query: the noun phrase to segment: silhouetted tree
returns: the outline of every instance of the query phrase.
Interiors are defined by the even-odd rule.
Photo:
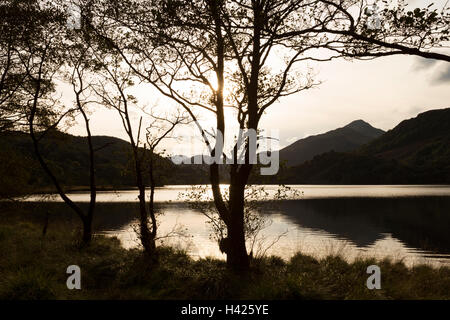
[[[90,200],[87,213],[83,215],[83,238],[86,238],[84,242],[89,242],[92,237],[92,224],[96,203],[97,188],[95,174],[95,150],[93,144],[89,118],[87,109],[89,104],[96,103],[96,100],[90,100],[94,92],[92,89],[92,83],[96,75],[95,71],[99,69],[92,51],[94,50],[89,44],[86,38],[82,37],[82,32],[75,32],[70,38],[72,43],[68,56],[68,66],[71,70],[68,76],[68,80],[72,86],[75,97],[75,103],[76,109],[82,116],[85,126],[87,137],[89,160],[89,176]]]
[[[398,54],[410,54],[449,61],[449,56],[443,53],[428,51],[434,48],[443,47],[448,40],[449,16],[446,10],[440,13],[429,8],[406,11],[403,2],[396,8],[383,10],[381,14],[383,26],[374,30],[368,22],[374,16],[365,9],[367,2],[354,0],[315,1],[295,0],[196,0],[192,1],[176,0],[130,0],[124,1],[104,0],[91,7],[93,14],[90,24],[99,38],[108,46],[117,50],[140,78],[154,85],[161,93],[177,102],[196,120],[194,110],[201,109],[209,112],[216,118],[216,131],[225,135],[226,124],[232,119],[225,119],[224,111],[227,106],[234,109],[241,130],[258,130],[262,116],[278,99],[310,88],[316,85],[309,70],[302,71],[298,68],[301,62],[314,61],[329,61],[336,58],[367,59]],[[228,245],[226,250],[228,265],[235,270],[246,270],[250,267],[245,243],[244,222],[244,192],[253,166],[250,162],[250,145],[247,139],[244,150],[246,162],[230,166],[230,185],[228,202],[224,200],[219,187],[219,169],[217,164],[210,165],[210,179],[216,208],[227,227]],[[217,146],[224,144],[220,141],[213,147],[205,131],[200,129],[213,157],[221,151]],[[233,151],[237,155],[237,144]]]
[[[52,182],[61,198],[77,215],[83,223],[83,231],[82,240],[84,244],[89,244],[92,238],[92,224],[93,210],[95,203],[95,184],[93,168],[93,153],[89,127],[83,104],[79,98],[84,89],[82,84],[77,87],[75,81],[81,81],[80,66],[75,64],[73,80],[75,94],[77,99],[75,108],[66,108],[55,98],[55,78],[62,72],[67,60],[71,56],[67,55],[73,44],[68,36],[67,21],[68,17],[66,7],[43,1],[36,0],[12,2],[13,5],[18,5],[21,9],[19,16],[24,23],[23,28],[24,39],[15,50],[20,58],[21,67],[25,75],[24,79],[20,84],[22,92],[20,104],[22,104],[30,136],[33,142],[34,152],[43,170]],[[89,137],[89,141],[91,168],[91,203],[87,214],[75,203],[69,198],[51,167],[45,160],[40,148],[40,141],[50,132],[56,129],[66,115],[72,115],[78,110],[84,116]]]
[[[0,22],[0,131],[22,129],[26,122],[26,110],[23,103],[26,99],[27,91],[32,85],[27,77],[27,69],[32,63],[27,54],[35,36],[39,33],[36,23],[31,17],[36,15],[36,11],[37,1],[3,0],[0,3],[0,15],[2,18]]]
[[[142,109],[137,108],[137,99],[129,93],[129,89],[134,86],[135,77],[131,70],[117,53],[108,54],[105,50],[102,55],[98,55],[98,62],[102,61],[102,72],[97,74],[98,80],[94,90],[101,99],[102,104],[117,111],[129,140],[132,153],[133,167],[136,179],[136,183],[139,193],[139,236],[145,252],[152,260],[157,261],[156,250],[157,231],[158,227],[154,197],[156,184],[155,173],[156,149],[164,139],[168,139],[177,125],[187,123],[187,116],[181,113],[171,116],[159,117],[153,113],[149,113]],[[144,111],[150,120],[149,125],[143,127],[143,115],[139,119],[138,126],[133,123],[132,115],[133,109]],[[148,202],[147,201],[145,176],[147,172],[149,177],[150,192]]]

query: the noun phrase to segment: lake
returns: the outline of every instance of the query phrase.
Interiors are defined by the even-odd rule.
[[[277,202],[268,206],[262,206],[259,211],[266,221],[267,226],[261,233],[253,251],[256,254],[264,251],[288,259],[298,251],[320,258],[332,254],[339,254],[350,261],[359,257],[389,258],[402,261],[409,266],[425,263],[435,266],[450,265],[450,186],[435,185],[373,186],[349,186],[298,185],[290,187],[298,191],[296,199]],[[194,258],[210,256],[223,259],[225,255],[221,254],[215,241],[211,239],[211,232],[205,216],[180,199],[179,194],[188,190],[190,186],[168,186],[156,189],[156,200],[163,214],[160,218],[160,235],[168,235],[177,230],[177,236],[161,239],[166,244],[176,246],[184,249]],[[114,192],[99,192],[94,228],[98,234],[118,237],[124,247],[129,248],[140,246],[135,231],[138,211],[136,190],[127,190]],[[64,206],[58,196],[50,195],[44,198],[36,195],[25,200],[29,206],[39,206],[57,215]],[[85,207],[89,199],[88,192],[70,193],[71,198]],[[264,186],[270,194],[275,194],[277,186]],[[63,217],[76,223],[76,217]]]

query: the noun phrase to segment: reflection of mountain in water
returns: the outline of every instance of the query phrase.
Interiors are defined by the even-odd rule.
[[[443,253],[450,253],[450,236],[448,228],[450,224],[450,198],[438,197],[422,197],[420,198],[347,198],[325,199],[308,199],[296,201],[288,201],[281,204],[277,211],[286,216],[294,223],[307,228],[323,230],[340,237],[350,240],[360,247],[369,246],[379,239],[384,238],[383,234],[388,233],[403,242],[408,246]]]
[[[345,198],[323,199],[307,199],[295,201],[285,201],[276,206],[276,212],[285,216],[294,224],[311,229],[322,230],[338,237],[349,240],[359,247],[368,247],[378,240],[384,238],[384,234],[388,233],[403,242],[409,247],[445,254],[450,252],[450,197],[411,197],[409,198]],[[94,229],[98,231],[110,231],[123,229],[138,216],[138,203],[97,203],[94,224]],[[79,219],[62,203],[23,203],[24,207],[29,205],[34,213],[32,218],[43,222],[46,212],[51,213],[50,228],[53,220],[60,219],[64,220],[75,225],[80,225]],[[182,213],[189,205],[181,203],[162,204],[165,211]],[[81,203],[82,208],[88,203]]]

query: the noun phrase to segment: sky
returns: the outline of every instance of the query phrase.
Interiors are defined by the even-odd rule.
[[[450,63],[410,56],[391,56],[369,61],[352,61],[338,60],[312,64],[316,79],[322,82],[318,87],[284,98],[269,108],[268,113],[263,117],[260,127],[279,137],[279,145],[273,148],[281,148],[299,139],[318,134],[344,126],[354,120],[362,119],[377,128],[389,131],[403,120],[411,118],[422,112],[429,110],[450,107]],[[127,139],[117,113],[107,109],[97,110],[91,114],[91,127],[94,135],[107,135]],[[176,133],[185,137],[178,140],[168,140],[163,147],[167,149],[169,154],[182,154],[189,155],[198,154],[201,142],[196,146],[186,147],[187,136],[192,134],[193,128],[183,128]],[[172,107],[173,103],[160,96],[149,86],[141,85],[136,94],[144,104]],[[85,130],[80,118],[79,123],[72,126],[67,132],[77,135],[85,136]],[[411,5],[423,5],[429,1],[414,0]],[[433,1],[438,5],[442,5],[446,1]]]

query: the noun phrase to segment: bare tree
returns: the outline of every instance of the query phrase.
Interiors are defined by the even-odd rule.
[[[156,216],[156,208],[154,200],[155,188],[157,186],[155,178],[155,165],[157,152],[156,150],[165,139],[172,138],[171,134],[178,125],[186,125],[190,123],[189,117],[178,109],[176,114],[172,115],[159,116],[152,112],[148,113],[148,115],[152,121],[146,128],[146,144],[144,147],[148,152],[148,167],[150,187],[149,203],[148,204],[149,215],[151,220],[151,239],[153,247],[155,246],[155,242],[157,238],[157,228],[158,226]]]

